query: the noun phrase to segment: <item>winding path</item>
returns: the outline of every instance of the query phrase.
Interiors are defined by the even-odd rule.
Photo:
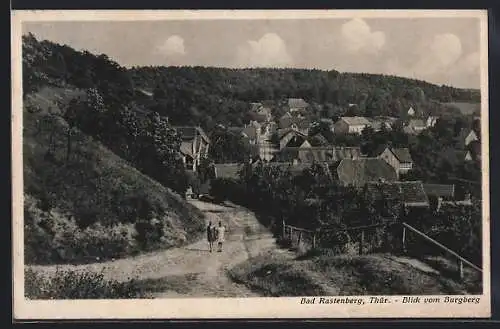
[[[226,274],[226,270],[242,262],[263,252],[269,251],[285,253],[278,249],[271,233],[259,223],[254,214],[246,208],[230,204],[226,205],[217,205],[196,200],[190,202],[205,213],[207,222],[217,223],[221,221],[228,227],[227,236],[223,252],[209,252],[207,240],[203,239],[186,246],[107,262],[79,265],[35,266],[29,266],[33,269],[46,275],[54,275],[57,269],[65,270],[102,272],[105,278],[125,282],[133,278],[139,281],[158,298],[173,297],[244,297],[257,296],[243,285],[234,283]]]

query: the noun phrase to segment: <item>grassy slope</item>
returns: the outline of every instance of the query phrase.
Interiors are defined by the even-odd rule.
[[[460,283],[452,278],[426,273],[408,265],[395,261],[387,255],[378,254],[361,256],[320,256],[291,260],[274,255],[266,254],[250,260],[230,270],[229,275],[236,282],[245,284],[250,288],[261,293],[266,296],[343,295],[371,295],[380,294],[385,295],[416,294],[462,294],[466,291],[477,292],[477,286],[473,287]]]
[[[481,109],[481,104],[479,103],[465,102],[450,102],[448,103],[443,103],[443,105],[447,106],[447,107],[459,110],[463,115],[470,115],[474,114],[476,115],[480,115]]]
[[[52,124],[38,124],[46,115],[49,105],[54,110],[57,106],[55,100],[60,98],[64,102],[80,93],[76,90],[47,87],[36,94],[26,99],[25,105],[37,105],[42,111],[33,114],[25,108],[23,112],[24,130],[23,148],[24,164],[25,223],[26,241],[25,254],[27,263],[44,263],[78,261],[100,258],[120,257],[140,251],[180,245],[198,237],[204,226],[204,222],[202,213],[165,187],[138,171],[125,161],[91,138],[77,131],[72,138],[72,151],[70,160],[66,163],[66,137],[65,132],[66,122],[59,117],[54,125],[55,157],[46,157]],[[163,225],[161,238],[142,244],[137,241],[137,232],[134,225],[138,220],[149,221],[154,215]],[[150,210],[142,213],[137,212],[141,206]]]

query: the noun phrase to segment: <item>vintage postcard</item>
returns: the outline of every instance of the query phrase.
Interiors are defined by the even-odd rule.
[[[490,316],[489,146],[488,133],[488,31],[486,11],[427,11],[409,10],[141,11],[13,11],[12,16],[13,239],[14,313],[15,319],[372,318],[485,318]]]

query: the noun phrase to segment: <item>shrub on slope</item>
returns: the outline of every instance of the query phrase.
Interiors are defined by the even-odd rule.
[[[71,146],[70,156],[67,158],[67,122],[59,116],[47,114],[47,111],[29,111],[25,108],[23,115],[24,128],[23,141],[25,213],[25,254],[27,263],[48,263],[92,260],[118,257],[142,251],[179,245],[198,237],[204,226],[203,215],[179,196],[134,168],[128,163],[91,138],[74,129],[70,139]]]

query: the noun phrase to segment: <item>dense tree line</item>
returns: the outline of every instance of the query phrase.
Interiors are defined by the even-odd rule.
[[[217,128],[217,124],[241,126],[249,120],[248,102],[269,99],[278,105],[285,97],[301,97],[312,103],[313,111],[335,119],[350,103],[359,104],[347,108],[347,114],[390,115],[407,108],[410,103],[418,110],[419,106],[430,106],[436,101],[477,101],[480,95],[477,91],[438,86],[421,81],[382,75],[341,73],[334,71],[283,69],[227,69],[196,67],[138,67],[128,70],[110,59],[105,55],[95,55],[85,51],[77,51],[68,46],[37,40],[32,34],[23,36],[23,89],[25,95],[45,85],[73,86],[91,91],[100,97],[96,104],[81,108],[78,123],[88,128],[89,133],[103,140],[115,151],[119,150],[130,161],[144,161],[146,152],[156,152],[152,146],[138,148],[137,144],[157,143],[151,129],[164,129],[170,124],[195,124],[207,128],[212,136],[220,142],[215,144],[211,154],[218,161],[242,162],[248,151],[239,137]],[[380,145],[409,146],[417,167],[409,177],[430,181],[448,181],[451,176],[473,179],[480,177],[477,164],[462,164],[453,152],[459,130],[467,125],[464,118],[451,116],[440,119],[435,127],[424,132],[417,137],[404,135],[400,126],[390,131],[366,131],[360,136],[334,136],[326,124],[319,124],[312,132],[321,132],[333,145],[346,146],[361,146],[366,153],[379,149]],[[72,109],[66,118],[71,123],[78,114]],[[149,97],[140,91],[146,89],[153,90],[153,96]],[[140,168],[152,168],[152,163],[139,163]],[[175,151],[178,142],[168,146]],[[156,116],[145,116],[149,112],[157,112]],[[168,136],[164,136],[167,144],[171,142]],[[165,155],[172,151],[157,151]],[[71,104],[77,107],[82,104]]]
[[[83,97],[76,98],[62,109],[64,118],[71,127],[75,127],[100,141],[113,151],[153,178],[183,194],[187,186],[187,178],[182,161],[179,156],[180,137],[170,124],[167,118],[152,110],[146,109],[135,101],[134,90],[130,76],[127,70],[111,60],[105,55],[96,56],[87,52],[78,52],[67,46],[62,46],[46,41],[39,42],[31,35],[23,36],[23,89],[25,95],[47,85],[85,89],[87,94]],[[71,145],[70,130],[68,130],[68,156],[70,156]]]
[[[168,118],[174,124],[199,125],[211,132],[219,123],[228,126],[242,126],[251,119],[248,102],[267,100],[276,116],[283,114],[286,108],[285,98],[303,98],[311,104],[308,113],[314,117],[327,117],[335,120],[340,115],[361,115],[372,116],[381,115],[404,116],[409,106],[413,106],[418,112],[433,113],[446,110],[439,103],[455,101],[478,102],[480,98],[479,91],[440,86],[421,81],[385,75],[341,73],[334,71],[291,69],[232,69],[197,67],[135,67],[127,70],[103,54],[95,55],[87,51],[77,51],[68,46],[46,41],[38,41],[30,34],[23,37],[23,89],[25,95],[44,85],[69,85],[84,89],[95,88],[102,96],[107,108],[112,110],[127,107],[139,111],[154,111]]]
[[[287,69],[228,69],[197,67],[135,67],[131,71],[135,85],[155,91],[155,97],[162,98],[165,94],[174,99],[172,104],[189,109],[188,103],[199,106],[199,101],[206,104],[212,96],[222,109],[209,109],[210,115],[214,119],[213,110],[222,112],[227,105],[238,106],[234,101],[251,102],[266,100],[274,100],[278,108],[281,100],[288,98],[302,98],[312,104],[321,104],[315,109],[325,116],[332,116],[347,112],[348,104],[357,104],[358,108],[350,108],[350,115],[364,115],[368,116],[385,115],[400,116],[410,105],[419,110],[426,111],[436,106],[436,102],[467,101],[479,102],[479,92],[434,85],[421,81],[385,75],[341,73],[334,71]],[[232,118],[227,118],[230,123],[235,124]]]
[[[474,198],[472,207],[465,206],[449,206],[439,209],[431,208],[413,209],[405,209],[399,196],[395,196],[382,190],[376,195],[366,187],[358,188],[341,186],[329,180],[322,166],[313,165],[298,175],[292,175],[289,170],[278,167],[271,167],[260,164],[253,167],[249,165],[242,167],[239,179],[234,180],[222,179],[215,180],[212,185],[212,193],[221,200],[228,199],[251,208],[259,214],[259,218],[265,218],[264,223],[280,232],[282,220],[291,225],[311,230],[328,231],[332,233],[318,235],[321,247],[343,250],[352,242],[358,239],[355,232],[351,234],[341,230],[349,227],[403,221],[411,224],[477,264],[481,264],[481,200]],[[379,238],[372,241],[372,248],[400,248],[392,243],[399,240],[401,230],[390,227],[375,231]],[[440,250],[427,244],[425,240],[412,237],[408,246],[411,252],[424,250],[426,254],[439,254]]]

